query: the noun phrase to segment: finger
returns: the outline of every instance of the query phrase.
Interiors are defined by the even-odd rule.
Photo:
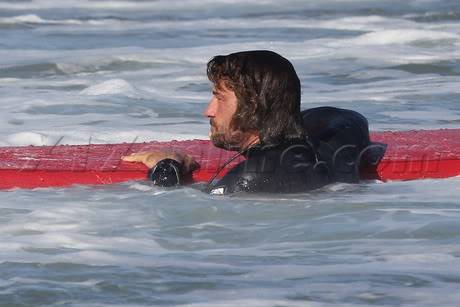
[[[146,155],[145,153],[133,153],[127,156],[122,156],[122,160],[124,161],[133,162],[142,162]]]
[[[120,158],[124,161],[131,162],[136,162],[138,158],[138,157],[134,155],[129,155],[131,156],[123,156]]]
[[[191,165],[190,170],[193,171],[200,168],[200,164],[198,162],[194,161],[193,161]]]
[[[198,168],[199,168],[199,164],[195,161],[194,157],[190,155],[185,155],[184,157],[184,161],[185,167],[187,171],[192,171]]]

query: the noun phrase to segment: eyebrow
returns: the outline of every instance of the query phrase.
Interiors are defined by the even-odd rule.
[[[216,96],[223,96],[223,93],[220,91],[215,89],[215,90],[212,91],[212,94]]]

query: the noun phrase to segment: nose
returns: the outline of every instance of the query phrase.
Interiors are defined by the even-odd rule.
[[[203,114],[206,117],[210,118],[215,117],[216,112],[217,108],[217,99],[214,95],[211,100],[209,102]]]

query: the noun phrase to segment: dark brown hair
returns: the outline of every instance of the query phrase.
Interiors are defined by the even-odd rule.
[[[231,126],[235,129],[245,132],[252,130],[258,130],[261,144],[277,144],[294,139],[305,138],[305,133],[302,127],[302,118],[300,112],[300,81],[293,66],[287,59],[272,51],[262,50],[258,51],[249,51],[234,53],[225,56],[221,55],[216,56],[207,63],[207,74],[209,79],[217,88],[222,80],[228,88],[234,91],[238,101],[237,109],[232,119]]]

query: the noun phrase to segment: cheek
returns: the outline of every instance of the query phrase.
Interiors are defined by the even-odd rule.
[[[236,107],[230,107],[227,111],[227,116],[228,114],[227,118],[229,126],[231,122],[234,117],[234,116],[236,112]]]
[[[234,112],[231,110],[227,109],[225,112],[225,116],[223,117],[223,121],[224,121],[226,126],[229,127],[234,115]]]
[[[237,110],[237,106],[238,106],[236,97],[233,94],[233,97],[229,100],[228,107],[228,113],[230,118],[234,118],[233,117]]]

